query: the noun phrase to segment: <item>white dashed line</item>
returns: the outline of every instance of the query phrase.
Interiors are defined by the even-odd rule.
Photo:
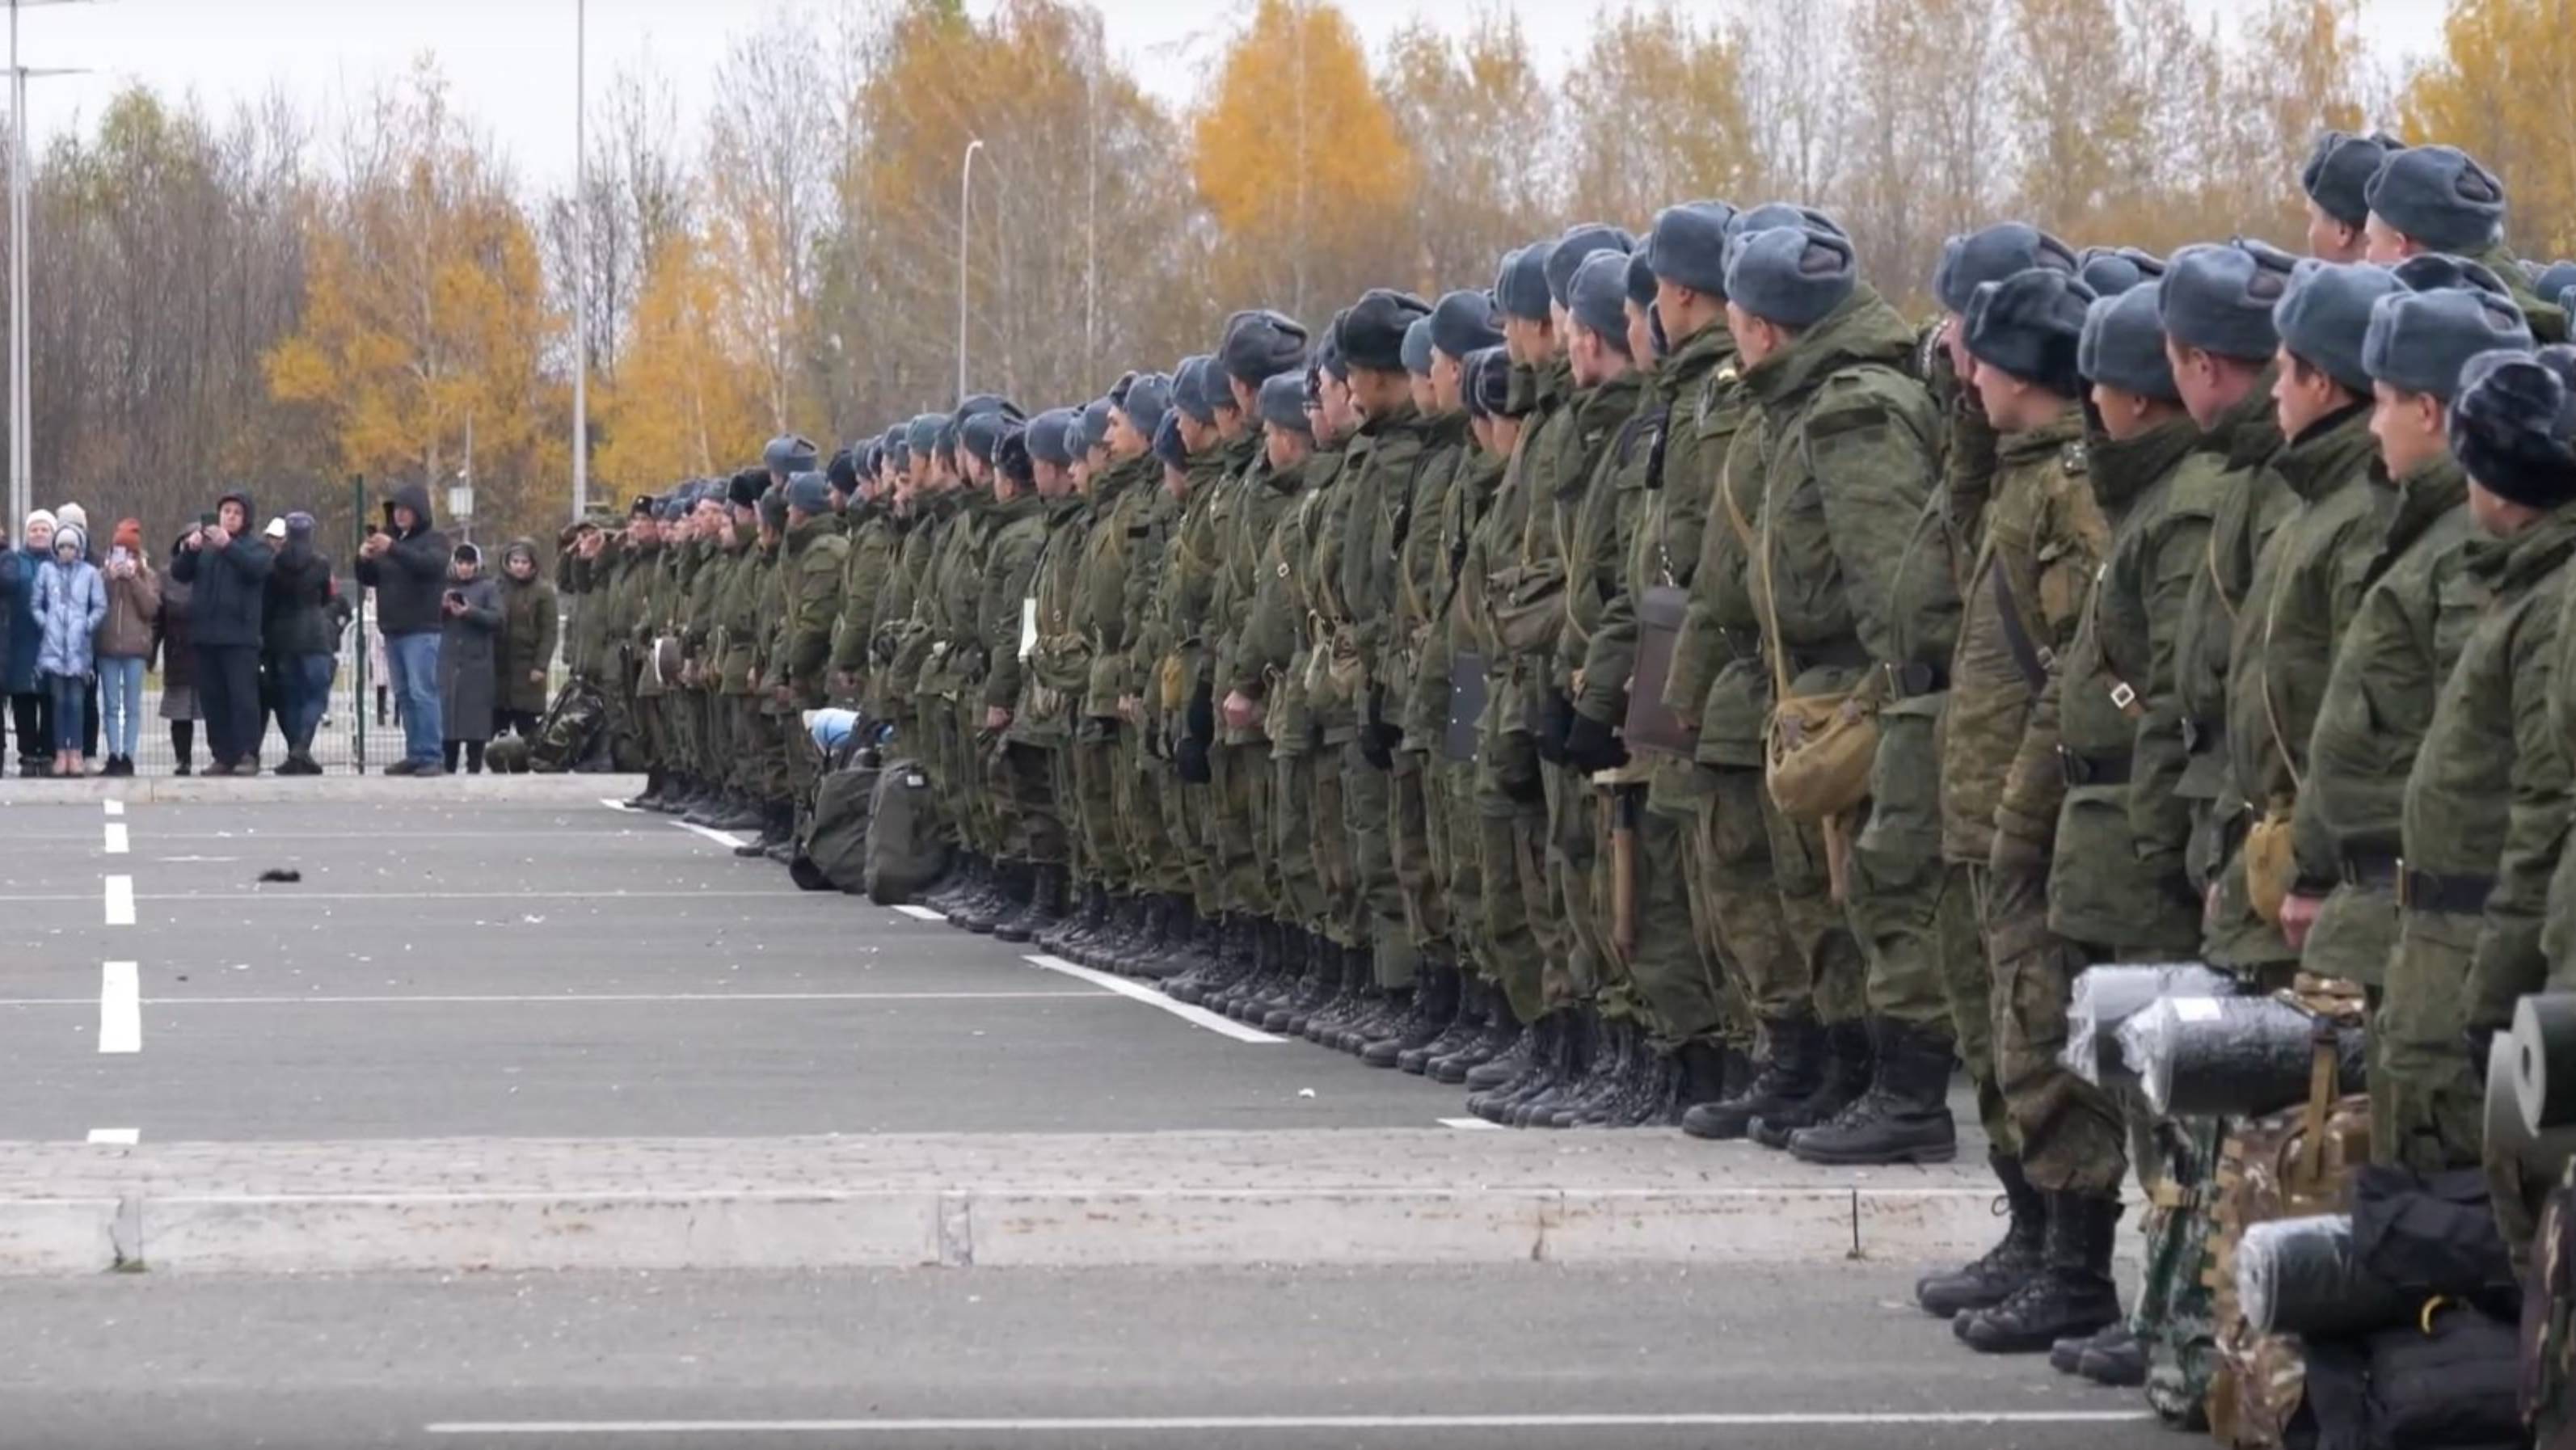
[[[671,821],[672,825],[712,841],[729,849],[744,844],[744,839],[739,835],[685,821]]]
[[[103,802],[105,815],[109,817],[122,817],[125,813],[125,804],[122,800],[110,799]],[[107,1130],[111,1131],[127,1131],[125,1130]]]
[[[909,904],[900,904],[893,908],[896,912],[919,920],[937,922],[946,920],[945,914],[932,908]]]
[[[1441,1118],[1436,1120],[1443,1126],[1458,1130],[1470,1131],[1499,1130],[1502,1125],[1482,1119],[1469,1117],[1470,1118]]]
[[[123,855],[129,852],[129,839],[128,828],[123,822],[111,821],[104,826],[104,852],[109,855]]]
[[[105,878],[104,895],[104,924],[111,926],[133,926],[136,920],[133,878],[129,875],[110,875]]]
[[[1223,1016],[1174,999],[1158,991],[1115,975],[1087,968],[1050,954],[1027,955],[1024,959],[1037,967],[1067,975],[1156,1007],[1193,1024],[1245,1043],[1276,1044],[1286,1039],[1244,1025]]]
[[[137,964],[130,961],[112,961],[103,964],[98,1051],[103,1054],[131,1054],[140,1052],[141,1042],[139,985]]]
[[[88,1131],[86,1142],[93,1145],[131,1146],[139,1144],[140,1130],[133,1128],[99,1128]]]

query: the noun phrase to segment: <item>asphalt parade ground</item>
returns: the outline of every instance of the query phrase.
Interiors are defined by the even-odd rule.
[[[2162,1441],[2132,1395],[2088,1390],[2031,1361],[1979,1360],[1906,1302],[1918,1268],[1980,1249],[1996,1230],[1973,1144],[1954,1168],[1827,1171],[1670,1132],[1504,1132],[1464,1118],[1459,1091],[1181,1008],[1149,990],[849,896],[798,893],[772,863],[735,861],[721,836],[609,806],[620,781],[553,781],[537,800],[419,780],[256,783],[255,801],[12,783],[0,795],[0,910],[10,921],[0,1028],[0,1445],[1708,1445],[2125,1447]]]

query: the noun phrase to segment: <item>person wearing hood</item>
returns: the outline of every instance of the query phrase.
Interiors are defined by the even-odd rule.
[[[105,553],[82,506],[75,501],[57,505],[53,511],[57,529],[68,526],[79,528],[84,539],[83,554],[85,561],[101,569],[104,583]],[[99,681],[93,674],[84,685],[79,745],[84,760],[96,755],[101,723]]]
[[[450,559],[447,539],[434,526],[426,488],[415,483],[399,487],[384,505],[385,525],[361,545],[355,571],[358,581],[377,590],[377,619],[385,641],[389,679],[400,702],[405,736],[405,758],[387,767],[387,775],[440,774],[444,738],[440,709],[442,671],[439,654],[446,625],[443,602]]]
[[[58,528],[52,538],[52,555],[39,568],[33,593],[41,634],[37,668],[53,700],[56,746],[52,774],[67,777],[85,774],[80,746],[83,713],[95,665],[95,636],[107,608],[106,593],[97,567],[88,562],[86,532],[75,525]]]
[[[556,649],[559,625],[557,588],[540,574],[532,540],[515,538],[505,550],[503,574],[498,584],[504,615],[500,640],[497,691],[499,728],[533,740],[549,702],[549,673]]]
[[[213,760],[208,775],[257,774],[261,730],[258,673],[266,579],[276,560],[272,545],[254,532],[255,507],[248,492],[236,490],[220,497],[214,519],[189,532],[172,567],[172,575],[194,589],[194,638],[199,657],[199,688]]]
[[[139,520],[119,520],[103,573],[109,608],[96,637],[96,671],[100,681],[107,760],[103,775],[130,776],[139,739],[143,683],[154,648],[161,609],[162,581],[145,556]]]
[[[41,627],[36,614],[34,592],[39,568],[49,559],[57,519],[52,512],[40,509],[30,512],[20,525],[21,547],[10,554],[10,571],[6,583],[11,603],[7,649],[6,687],[18,743],[21,776],[50,774],[54,739],[51,697],[42,689],[37,662],[42,640]]]
[[[481,575],[481,553],[471,544],[457,545],[440,605],[445,624],[438,654],[439,716],[443,729],[441,771],[455,774],[461,752],[469,774],[482,773],[485,747],[494,732],[498,635],[502,627],[502,603],[495,583]]]
[[[348,608],[338,597],[328,559],[313,546],[315,519],[301,511],[283,516],[283,541],[266,585],[264,641],[276,690],[279,725],[288,753],[277,774],[308,776],[324,773],[311,754],[312,740],[327,706],[337,667],[337,643]]]

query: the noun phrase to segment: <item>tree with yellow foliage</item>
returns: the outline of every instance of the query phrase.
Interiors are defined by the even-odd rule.
[[[1624,9],[1597,26],[1592,44],[1566,78],[1571,166],[1570,215],[1642,230],[1659,207],[1681,200],[1737,197],[1753,175],[1751,135],[1741,85],[1741,54],[1733,36],[1698,24],[1670,3]]]
[[[2508,203],[2507,241],[2527,256],[2560,257],[2576,252],[2576,157],[2569,148],[2569,118],[2576,113],[2576,30],[2569,29],[2565,7],[2532,0],[2454,0],[2444,24],[2442,54],[2412,75],[2400,108],[2403,131],[2410,139],[2439,140],[2472,153],[2506,184]]]
[[[1388,279],[1388,261],[1405,243],[1402,209],[1411,192],[1414,158],[1372,80],[1365,54],[1346,16],[1334,5],[1313,0],[1260,0],[1249,27],[1227,52],[1192,127],[1191,175],[1220,236],[1213,279],[1220,297],[1286,309],[1302,318],[1343,304]]]
[[[595,411],[600,443],[593,464],[594,473],[613,487],[628,490],[658,488],[680,478],[714,475],[756,455],[770,431],[763,370],[727,344],[723,280],[707,248],[696,237],[683,233],[666,241],[649,263],[627,335],[620,340],[620,368],[613,382],[602,387]]]
[[[424,62],[400,88],[384,93],[352,151],[351,172],[310,207],[305,225],[308,262],[302,327],[264,354],[264,371],[274,399],[311,410],[335,442],[339,465],[347,471],[440,484],[459,472],[470,425],[482,516],[495,522],[527,525],[560,512],[560,500],[535,501],[539,480],[569,474],[557,438],[557,411],[547,406],[559,389],[540,365],[562,321],[546,309],[537,248],[530,226],[473,134],[451,115],[438,73]]]

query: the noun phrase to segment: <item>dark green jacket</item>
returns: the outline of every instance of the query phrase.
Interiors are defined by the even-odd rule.
[[[1034,580],[1048,536],[1050,516],[1044,500],[1032,491],[991,507],[987,519],[989,543],[983,557],[981,583],[975,614],[975,631],[985,659],[982,700],[987,707],[1016,711],[1021,699],[1024,669],[1021,653],[1024,618],[1033,595]]]

